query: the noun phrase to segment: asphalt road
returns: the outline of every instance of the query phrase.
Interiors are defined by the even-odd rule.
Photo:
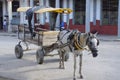
[[[0,76],[0,80],[12,80],[14,79],[5,78]]]
[[[7,78],[5,79],[1,79],[0,77],[0,80],[7,80],[11,79],[18,80],[72,80],[73,76],[73,56],[71,52],[70,55],[70,59],[66,62],[65,63],[65,69],[59,69],[59,56],[56,56],[50,57],[51,56],[45,57],[44,63],[41,65],[40,65],[37,64],[35,54],[36,50],[35,50],[24,52],[24,55],[22,59],[16,59],[14,52],[14,48],[16,44],[17,44],[19,40],[14,36],[0,36],[0,76],[5,77]],[[82,70],[84,79],[81,80],[85,80],[119,80],[120,70],[119,71],[120,65],[120,42],[118,41],[101,41],[100,43],[99,50],[99,54],[97,58],[93,58],[92,55],[88,55],[89,53],[85,51],[83,58],[83,65]],[[37,48],[39,47],[32,44],[29,44],[30,48],[38,49]],[[78,75],[79,69],[78,71],[79,66],[77,66],[77,80],[80,80],[79,77],[79,73]],[[79,64],[79,59],[77,59],[77,63]],[[50,54],[55,53],[56,53],[56,51],[55,51]]]

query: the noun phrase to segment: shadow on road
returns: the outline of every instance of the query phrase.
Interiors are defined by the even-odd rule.
[[[5,78],[0,76],[0,80],[13,80],[15,79],[11,79]]]

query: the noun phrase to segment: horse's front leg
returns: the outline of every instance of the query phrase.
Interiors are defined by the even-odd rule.
[[[64,66],[65,54],[63,50],[62,53],[62,69],[66,68]]]
[[[79,69],[80,79],[83,79],[82,72],[82,54],[80,54],[79,59],[80,57]]]
[[[74,52],[74,71],[73,76],[73,80],[76,80],[76,74],[75,76],[76,72],[76,54]]]

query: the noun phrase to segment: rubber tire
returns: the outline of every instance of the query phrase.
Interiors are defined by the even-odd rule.
[[[23,56],[23,50],[21,46],[22,45],[17,44],[15,47],[15,55],[17,59],[21,59]]]
[[[36,59],[38,64],[43,64],[44,58],[44,49],[38,49],[36,53]]]

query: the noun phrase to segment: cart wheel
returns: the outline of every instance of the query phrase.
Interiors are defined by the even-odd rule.
[[[36,57],[37,61],[38,64],[42,64],[44,60],[44,50],[42,49],[38,49],[36,53]]]
[[[65,56],[64,61],[68,61],[69,57],[69,53],[65,53]]]
[[[21,59],[23,55],[23,50],[21,46],[22,45],[17,44],[15,47],[15,54],[18,59]]]

